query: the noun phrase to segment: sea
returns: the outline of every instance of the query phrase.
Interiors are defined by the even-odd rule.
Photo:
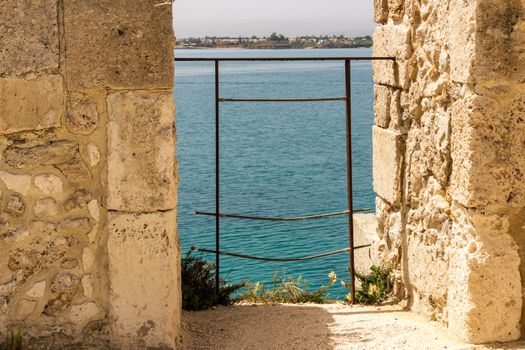
[[[347,210],[345,118],[345,105],[343,101],[298,103],[223,103],[220,108],[220,186],[221,212],[245,215],[272,217],[293,217]],[[179,173],[178,220],[182,254],[192,247],[215,249],[215,217],[195,215],[197,211],[215,212],[215,141],[214,62],[175,62],[175,87],[177,146]],[[220,95],[224,98],[310,98],[345,96],[344,62],[315,61],[311,62],[220,62]],[[279,222],[221,219],[221,251],[273,258],[303,257],[348,248],[348,216],[339,216],[307,221]],[[352,88],[353,208],[375,208],[372,186],[372,154],[371,137],[373,121],[373,81],[370,61],[354,61],[351,66]],[[288,263],[264,262],[225,256],[221,256],[221,277],[232,283],[248,280],[272,285],[275,273],[284,278],[301,276],[314,289],[329,282],[328,274],[334,270],[339,280],[330,291],[330,298],[342,298],[348,292],[340,283],[340,279],[349,280],[349,254],[341,254],[314,260]],[[350,49],[280,50],[175,50],[175,57],[282,57],[371,56],[371,48]],[[203,257],[211,263],[216,255],[203,253]]]

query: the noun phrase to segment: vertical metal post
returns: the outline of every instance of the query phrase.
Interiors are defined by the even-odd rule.
[[[352,136],[351,119],[352,114],[351,111],[351,60],[345,60],[345,75],[346,105],[346,139],[347,161],[347,186],[348,208],[349,212],[348,217],[349,230],[350,262],[349,273],[350,271],[352,290],[351,288],[352,304],[355,304],[355,267],[354,244],[353,217],[353,195],[352,190],[353,190],[352,167],[352,153],[351,134]]]
[[[216,272],[216,295],[219,295],[220,285],[220,257],[219,253],[220,249],[220,215],[219,217],[220,209],[220,185],[219,142],[219,120],[220,112],[219,69],[219,61],[215,59],[215,191],[216,235]]]

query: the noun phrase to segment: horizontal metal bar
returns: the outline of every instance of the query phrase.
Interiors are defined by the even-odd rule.
[[[241,258],[246,259],[263,261],[284,262],[290,262],[310,260],[329,256],[339,254],[350,252],[352,248],[346,248],[344,249],[338,250],[320,254],[311,256],[296,258],[268,258],[228,252],[225,252],[208,249],[197,249],[201,252],[210,253],[229,256]],[[368,247],[372,246],[369,244],[367,245],[362,245],[354,247],[354,250]]]
[[[182,58],[175,57],[174,60],[182,62],[187,61],[255,61],[321,61],[364,61],[385,60],[389,60],[394,61],[397,59],[394,57],[254,57],[250,58],[218,57],[214,58],[204,57],[190,57]]]
[[[225,218],[231,218],[252,220],[271,221],[297,221],[330,217],[344,215],[348,215],[349,211],[345,210],[343,211],[321,214],[311,215],[300,217],[293,217],[289,218],[283,217],[267,217],[249,216],[234,214],[219,213],[218,217]],[[216,213],[208,212],[204,212],[198,211],[194,214],[198,215],[217,216]],[[371,210],[368,208],[359,209],[353,210],[353,213],[369,212]]]
[[[220,98],[218,102],[312,102],[335,101],[342,101],[346,100],[346,97],[336,97],[332,98],[293,98],[271,99],[248,99],[226,98]]]

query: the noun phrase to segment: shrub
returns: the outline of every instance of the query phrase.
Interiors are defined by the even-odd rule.
[[[231,295],[241,288],[243,284],[231,285],[227,284],[224,279],[220,279],[220,286],[218,296],[216,292],[216,272],[215,265],[208,263],[203,259],[193,255],[194,248],[193,246],[182,260],[181,267],[182,299],[182,307],[186,310],[205,310],[216,305],[230,305],[233,301]]]
[[[356,277],[359,281],[361,285],[360,289],[356,290],[356,303],[365,304],[369,305],[374,304],[378,304],[385,301],[390,297],[391,293],[390,275],[391,271],[390,269],[386,269],[376,266],[371,266],[371,273],[367,275],[362,275],[356,272]],[[342,285],[349,289],[351,291],[352,285],[342,280]],[[345,297],[345,301],[349,303],[351,302],[351,292]]]
[[[329,289],[333,286],[336,281],[336,275],[332,272],[329,276],[329,283],[312,292],[308,290],[308,282],[303,280],[300,275],[296,280],[291,277],[285,278],[279,277],[276,272],[274,275],[273,288],[267,289],[264,284],[260,282],[252,283],[248,281],[243,282],[244,284],[243,292],[236,298],[236,301],[241,301],[257,303],[316,303],[320,304],[328,302],[327,294]]]

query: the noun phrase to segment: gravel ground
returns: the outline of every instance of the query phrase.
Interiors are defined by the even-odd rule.
[[[408,349],[412,350],[425,349],[476,350],[493,349],[525,349],[525,342],[474,346],[448,339],[443,328],[436,323],[428,322],[413,313],[403,311],[403,307],[398,305],[377,307],[361,306],[350,306],[339,304],[315,305],[300,305],[276,304],[274,305],[237,305],[230,307],[222,307],[207,311],[183,313],[183,326],[182,349],[218,349],[222,350],[261,349],[364,349]]]

